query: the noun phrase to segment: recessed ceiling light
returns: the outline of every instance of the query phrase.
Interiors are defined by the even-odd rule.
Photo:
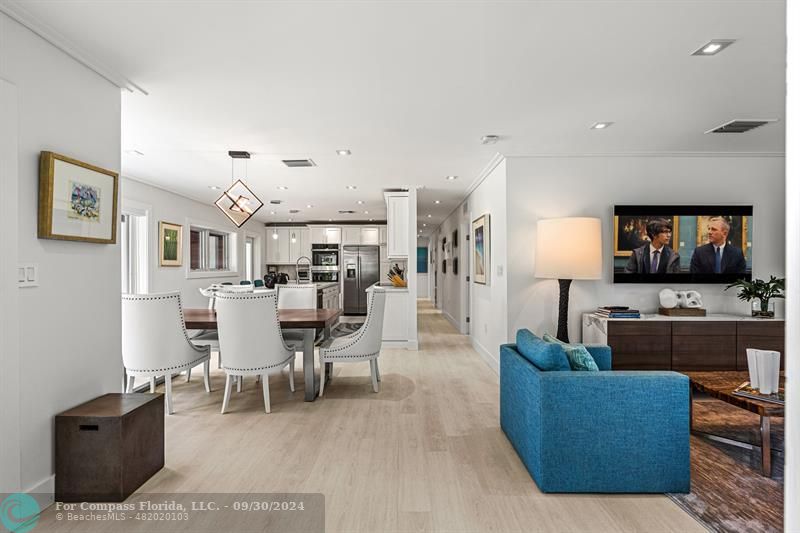
[[[595,123],[591,125],[590,129],[605,129],[611,126],[615,122],[595,122]]]
[[[351,155],[351,151],[348,149],[339,149],[341,150],[337,150],[336,153],[341,156],[347,156]]]
[[[349,185],[345,187],[349,190],[356,190],[357,188],[357,186],[353,185]]]
[[[280,190],[288,190],[288,187],[286,186],[278,186],[277,189]]]
[[[375,220],[372,218],[369,219],[370,223],[371,222]]]
[[[426,227],[428,225],[425,223],[423,223],[423,227]]]
[[[315,207],[311,204],[307,204],[306,207],[309,208],[309,209]]]
[[[442,202],[439,200],[435,200],[434,202],[435,204],[439,204]]]
[[[365,203],[363,200],[359,200],[358,199],[357,204],[362,205]]]
[[[717,54],[735,42],[735,39],[714,39],[705,44],[693,52],[691,55],[698,56],[709,56]]]
[[[330,218],[329,217],[328,221],[331,222],[334,220]]]
[[[292,222],[293,220],[293,218],[288,218],[288,222]]]
[[[276,215],[276,211],[270,211],[270,215]]]
[[[454,175],[448,175],[450,176],[446,176],[446,179],[450,181],[454,180],[458,178],[458,176]]]
[[[430,214],[427,215],[428,218],[432,218],[432,215]]]
[[[490,144],[494,144],[499,141],[500,137],[497,135],[486,135],[481,138],[481,143],[485,145]]]
[[[222,189],[218,186],[217,186],[211,185],[213,186],[208,186],[209,189],[214,190],[218,190]]]
[[[366,211],[365,209],[364,214],[369,214],[369,211]]]

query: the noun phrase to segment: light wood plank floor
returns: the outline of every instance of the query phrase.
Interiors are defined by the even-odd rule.
[[[677,531],[705,531],[702,527],[664,495],[545,495],[540,492],[499,427],[498,377],[470,346],[469,338],[461,335],[426,301],[419,301],[420,351],[384,350],[380,357],[382,380],[380,394],[372,393],[368,363],[338,364],[324,398],[313,403],[303,403],[302,372],[297,368],[297,392],[289,394],[286,374],[270,378],[272,414],[264,414],[261,388],[250,378],[241,394],[233,393],[229,413],[220,416],[224,375],[219,370],[212,373],[213,394],[205,394],[199,370],[188,385],[182,377],[174,380],[175,414],[166,418],[166,467],[139,490],[143,492],[322,492],[326,498],[326,531],[527,531]],[[52,507],[43,515],[39,531],[51,522]],[[128,531],[121,522],[112,531]]]

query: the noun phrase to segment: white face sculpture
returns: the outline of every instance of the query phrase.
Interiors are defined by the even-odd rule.
[[[659,299],[661,307],[668,309],[675,308],[678,304],[678,297],[677,293],[673,289],[665,288],[659,292]]]
[[[700,292],[693,290],[689,291],[684,291],[684,295],[685,301],[682,306],[688,308],[702,308],[702,298]]]

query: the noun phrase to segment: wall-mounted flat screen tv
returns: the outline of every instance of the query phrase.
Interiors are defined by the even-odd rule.
[[[613,228],[613,270],[615,283],[728,283],[741,279],[751,280],[752,264],[753,207],[705,205],[690,206],[618,205],[614,207]]]

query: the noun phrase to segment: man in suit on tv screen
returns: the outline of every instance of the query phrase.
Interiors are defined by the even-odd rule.
[[[659,274],[680,272],[680,259],[678,254],[668,246],[672,236],[672,225],[669,220],[660,218],[651,220],[647,223],[646,230],[650,242],[633,250],[625,269],[626,273]]]
[[[727,220],[721,217],[714,217],[709,220],[708,233],[708,243],[695,249],[691,259],[690,268],[690,273],[746,273],[746,261],[742,250],[728,242],[728,237],[730,230],[730,225]]]

